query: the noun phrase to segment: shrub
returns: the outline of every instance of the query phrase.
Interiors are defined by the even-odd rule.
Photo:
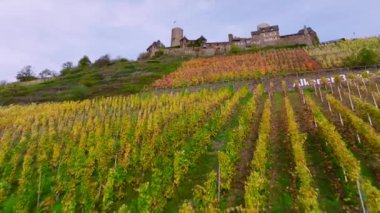
[[[160,57],[164,55],[164,51],[160,49],[161,50],[158,50],[155,54],[153,58],[155,58],[155,59]]]
[[[107,54],[103,56],[102,56],[94,62],[94,66],[98,67],[102,67],[107,66],[111,64],[111,62],[110,58],[108,54]]]
[[[99,74],[93,75],[95,74],[89,73],[85,75],[80,79],[80,84],[82,84],[88,87],[89,87],[96,85],[101,79],[102,81],[102,76]]]
[[[78,63],[78,67],[82,67],[81,68],[90,66],[91,64],[91,62],[89,58],[87,57],[89,56],[85,56],[81,58]]]
[[[242,51],[240,47],[236,45],[232,45],[230,51],[231,54],[237,54],[241,52]]]
[[[379,63],[379,57],[377,53],[374,50],[366,48],[362,48],[357,54],[353,54],[349,56],[344,59],[344,63],[345,65],[350,67],[359,66],[368,66],[377,65],[375,64]]]
[[[70,90],[68,95],[72,98],[75,99],[83,99],[87,97],[90,93],[89,88],[84,85],[80,84],[74,87]]]

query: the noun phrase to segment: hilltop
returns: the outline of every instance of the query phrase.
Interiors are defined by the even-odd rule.
[[[24,103],[54,101],[77,100],[103,96],[127,95],[154,89],[169,89],[179,87],[198,86],[206,84],[224,83],[248,80],[254,80],[258,83],[264,78],[305,73],[311,74],[323,71],[332,71],[343,68],[348,71],[353,68],[365,70],[369,67],[377,68],[380,63],[380,38],[373,37],[364,39],[342,40],[311,46],[288,45],[284,46],[279,45],[259,48],[255,47],[247,49],[231,49],[229,53],[212,56],[198,56],[182,55],[176,56],[160,54],[151,58],[134,61],[129,61],[125,59],[112,60],[104,64],[90,63],[85,66],[79,66],[64,70],[60,76],[51,79],[37,80],[0,86],[0,106],[15,103]]]

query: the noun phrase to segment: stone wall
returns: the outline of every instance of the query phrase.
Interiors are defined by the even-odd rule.
[[[234,37],[233,34],[228,34],[228,42],[219,42],[207,43],[207,40],[202,36],[195,40],[184,39],[183,29],[177,27],[172,29],[171,47],[173,48],[164,49],[164,54],[171,55],[182,55],[209,56],[228,53],[233,45],[239,46],[242,49],[248,49],[255,45],[255,46],[262,47],[280,45],[313,45],[314,43],[318,43],[318,38],[316,32],[309,28],[302,29],[295,34],[280,36],[279,28],[278,25],[272,26],[266,24],[258,25],[258,31],[251,32],[251,37],[247,38],[238,37]],[[153,47],[149,47],[147,50],[150,56],[154,56],[155,54],[163,45],[153,43]]]
[[[306,35],[303,35],[295,34],[293,35],[281,36],[279,43],[279,44],[284,45],[295,45],[299,44],[312,45],[312,42],[310,36]]]
[[[215,46],[205,47],[196,47],[178,48],[165,49],[163,54],[179,56],[182,55],[204,56],[212,56],[226,53],[230,50],[230,46],[221,46],[213,45]]]

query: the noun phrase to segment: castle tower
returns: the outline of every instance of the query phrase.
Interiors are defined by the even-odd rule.
[[[183,29],[178,27],[176,27],[172,29],[171,46],[171,47],[180,46],[180,41],[183,37]]]
[[[233,38],[233,34],[228,34],[229,43],[230,42],[232,42]]]
[[[304,35],[307,36],[308,35],[308,31],[306,25],[304,25],[304,29],[303,32],[304,30]]]

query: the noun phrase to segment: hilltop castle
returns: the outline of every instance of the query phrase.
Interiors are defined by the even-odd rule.
[[[278,24],[273,26],[264,23],[257,26],[257,31],[251,32],[251,36],[247,38],[236,37],[232,34],[228,34],[228,41],[222,42],[208,42],[205,37],[201,36],[197,39],[193,40],[188,39],[184,34],[183,29],[176,27],[172,29],[171,42],[171,46],[167,47],[159,40],[154,42],[147,48],[147,52],[150,57],[154,56],[159,51],[163,51],[164,54],[173,55],[186,55],[209,56],[226,53],[230,50],[232,46],[237,46],[244,50],[254,46],[258,47],[262,47],[280,45],[312,45],[318,43],[319,41],[317,34],[312,28],[306,26],[297,33],[288,35],[280,35]]]

